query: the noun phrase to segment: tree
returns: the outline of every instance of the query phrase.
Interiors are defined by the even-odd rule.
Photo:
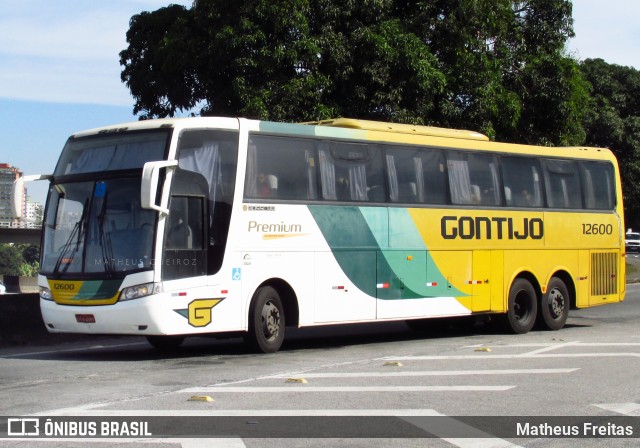
[[[636,227],[640,226],[640,70],[607,63],[601,59],[587,59],[581,63],[580,68],[584,76],[591,86],[591,100],[588,108],[589,112],[585,119],[586,140],[589,145],[610,148],[617,156],[621,172],[627,225]]]
[[[0,244],[0,275],[20,275],[20,269],[23,262],[22,254],[16,246],[12,244]]]
[[[239,115],[254,118],[287,121],[307,121],[341,116],[478,129],[499,140],[549,144],[581,143],[584,139],[581,125],[588,94],[576,61],[563,55],[565,41],[573,35],[570,0],[240,0],[195,0],[190,9],[175,5],[133,16],[127,36],[128,47],[120,53],[123,79],[135,99],[134,111],[144,118],[172,116],[181,111],[198,111],[202,115]]]

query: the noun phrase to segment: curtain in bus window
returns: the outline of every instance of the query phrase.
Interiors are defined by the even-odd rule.
[[[255,144],[249,144],[247,158],[248,156],[247,167],[245,185],[245,197],[257,197],[257,180],[258,176],[257,161],[257,149]]]
[[[392,202],[399,202],[399,196],[398,179],[396,171],[394,156],[387,153],[386,158],[387,165],[389,184],[389,192],[390,198]]]
[[[109,147],[103,147],[87,149],[84,150],[73,165],[70,173],[64,173],[66,174],[103,171],[107,170],[116,148],[114,145]]]
[[[307,169],[307,199],[317,199],[317,192],[316,185],[317,187],[315,160],[313,152],[310,150],[305,150],[305,158]]]
[[[322,196],[324,200],[337,200],[335,177],[335,167],[332,160],[330,158],[328,149],[319,149],[318,154],[319,152],[320,170],[321,176]]]
[[[203,142],[202,146],[198,148],[182,148],[179,155],[178,166],[183,170],[196,172],[202,174],[208,182],[210,200],[215,202],[217,186],[221,183],[221,176],[220,161],[219,146],[217,142]]]
[[[425,184],[423,163],[423,159],[420,157],[414,157],[414,163],[416,178],[416,198],[419,203],[425,203]]]
[[[146,142],[122,143],[123,144],[84,149],[71,168],[66,174],[72,174],[113,170],[118,170],[142,167],[144,163],[151,160],[155,160],[158,156],[160,145],[164,145],[164,141],[148,141]]]
[[[355,165],[353,166],[349,166],[349,176],[350,196],[352,200],[361,201],[368,201],[367,187],[367,183],[366,168],[364,165]]]
[[[451,153],[447,155],[447,163],[451,196],[452,202],[455,204],[470,204],[474,203],[473,197],[476,195],[479,202],[479,191],[475,192],[472,192],[472,186],[470,180],[469,168],[463,154]]]
[[[494,203],[490,205],[500,205],[500,181],[498,175],[496,162],[493,162],[489,164],[491,174],[491,178],[493,186],[492,197]]]
[[[534,206],[538,207],[542,207],[543,203],[542,187],[541,182],[541,178],[538,166],[531,166],[532,172],[534,195]]]

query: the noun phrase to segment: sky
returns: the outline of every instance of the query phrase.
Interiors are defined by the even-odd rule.
[[[173,3],[191,6],[192,0],[111,0],[98,2],[90,0],[0,0],[0,162],[17,167],[25,174],[48,174],[52,172],[65,141],[73,132],[105,125],[137,120],[133,113],[133,100],[127,88],[120,80],[119,52],[127,47],[126,35],[131,17],[143,11],[153,11]],[[640,68],[640,2],[625,0],[573,0],[575,38],[569,42],[569,53],[579,59],[601,58],[609,63]],[[47,188],[46,181],[27,183],[29,197],[44,204]]]

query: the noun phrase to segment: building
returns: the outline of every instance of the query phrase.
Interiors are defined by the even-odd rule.
[[[41,227],[44,213],[44,208],[42,204],[32,201],[30,197],[27,196],[25,211],[24,217],[28,227]]]
[[[41,204],[32,201],[27,196],[27,191],[24,187],[20,198],[21,206],[23,213],[23,219],[19,220],[13,216],[11,199],[13,186],[14,181],[23,175],[19,168],[13,167],[7,163],[0,163],[0,227],[40,227],[43,215],[43,208]]]

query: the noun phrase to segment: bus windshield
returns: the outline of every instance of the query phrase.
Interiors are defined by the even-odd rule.
[[[140,181],[138,177],[55,184],[50,191],[49,204],[44,227],[44,254],[41,272],[61,276],[68,274],[106,274],[110,277],[127,272],[152,269],[151,254],[156,215],[152,210],[145,210],[140,207]]]
[[[110,134],[79,138],[70,138],[64,148],[62,154],[54,172],[54,176],[72,175],[77,174],[142,168],[145,162],[164,159],[167,141],[169,134],[167,130],[148,132]]]

